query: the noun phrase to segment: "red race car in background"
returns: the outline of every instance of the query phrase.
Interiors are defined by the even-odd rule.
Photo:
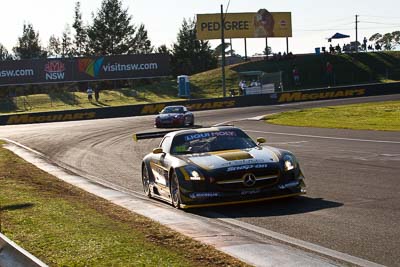
[[[194,117],[193,113],[188,110],[185,106],[167,106],[161,111],[159,115],[156,116],[155,121],[155,127],[159,128],[162,127],[178,127],[193,126],[194,124]]]

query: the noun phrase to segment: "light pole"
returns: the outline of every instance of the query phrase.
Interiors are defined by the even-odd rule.
[[[226,97],[226,93],[225,76],[225,52],[224,27],[225,24],[223,23],[225,22],[223,9],[223,5],[221,3],[221,36],[222,54],[221,62],[222,74],[222,81],[223,97]]]
[[[356,48],[356,52],[358,52],[358,21],[359,23],[358,19],[358,15],[355,15],[355,31],[356,39],[355,44]]]

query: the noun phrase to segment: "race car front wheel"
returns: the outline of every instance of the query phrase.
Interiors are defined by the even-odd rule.
[[[170,188],[171,201],[172,205],[176,208],[180,208],[181,201],[180,194],[179,183],[178,178],[175,172],[172,175],[171,179]]]
[[[150,182],[149,173],[146,164],[144,164],[142,168],[142,179],[143,189],[146,196],[151,197]]]
[[[191,124],[191,120],[190,117],[186,116],[185,118],[184,116],[184,121],[183,126],[189,126]]]

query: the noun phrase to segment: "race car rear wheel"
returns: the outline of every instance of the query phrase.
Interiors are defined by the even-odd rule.
[[[151,197],[150,182],[149,173],[146,165],[144,164],[142,168],[142,179],[143,189],[146,196]]]
[[[172,205],[176,208],[180,208],[181,201],[180,194],[179,181],[177,176],[175,172],[172,175],[171,179],[170,188],[171,201]]]

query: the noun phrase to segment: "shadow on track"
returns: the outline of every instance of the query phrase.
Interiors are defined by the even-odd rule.
[[[283,216],[306,213],[343,206],[343,203],[334,202],[320,198],[313,198],[302,196],[277,200],[272,200],[255,203],[233,205],[212,207],[189,210],[189,212],[203,216],[216,218],[208,214],[210,213],[219,213],[231,218],[254,217],[266,217]]]

